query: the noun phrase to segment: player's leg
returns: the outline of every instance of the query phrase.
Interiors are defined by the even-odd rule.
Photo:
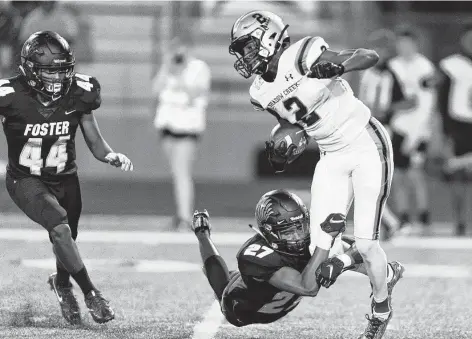
[[[196,235],[199,243],[199,247],[205,274],[218,300],[221,301],[225,289],[230,279],[230,273],[224,260],[220,255],[210,236],[211,226],[209,220],[209,216],[207,211],[201,212],[196,211],[194,214],[192,224],[192,228]]]
[[[191,220],[194,201],[194,185],[192,172],[195,159],[196,148],[197,142],[196,137],[189,136],[183,137],[168,136],[164,138],[164,149],[168,158],[172,174],[175,201],[176,205],[177,226],[185,226],[189,225]]]
[[[398,230],[399,230],[401,224],[399,219],[393,212],[389,207],[388,204],[386,204],[383,211],[382,218],[382,224],[385,225],[385,229],[386,233],[388,233],[386,237],[383,239],[387,240]]]
[[[422,140],[412,156],[410,161],[411,165],[407,172],[413,191],[420,224],[423,228],[423,232],[428,233],[430,230],[430,220],[429,201],[429,197],[427,188],[426,175],[424,167],[427,149],[427,143]]]
[[[451,196],[454,218],[453,216],[456,227],[456,236],[464,236],[465,234],[468,217],[468,206],[470,206],[470,177],[471,175],[467,173],[463,170],[462,170],[457,173],[453,174],[450,183]]]
[[[404,137],[393,131],[391,140],[393,153],[395,170],[393,179],[394,187],[392,190],[392,196],[397,214],[400,218],[400,222],[402,227],[410,224],[410,204],[409,200],[410,194],[410,186],[407,175],[407,170],[410,166],[410,157],[402,153],[402,148],[404,141]]]
[[[326,155],[322,154],[320,159],[316,166],[314,173],[311,189],[310,220],[311,234],[311,240],[310,249],[312,253],[316,246],[326,250],[330,250],[332,238],[326,233],[321,230],[321,223],[332,213],[340,213],[347,215],[353,199],[353,192],[350,174],[350,167],[342,154],[330,153]]]
[[[358,156],[359,164],[353,172],[353,185],[355,198],[354,217],[354,234],[356,238],[356,245],[363,259],[373,290],[373,299],[372,306],[373,318],[369,320],[369,325],[364,335],[375,329],[375,334],[381,336],[384,332],[391,316],[391,308],[387,278],[387,257],[379,243],[379,227],[383,208],[390,191],[393,173],[393,160],[391,143],[385,130],[377,121],[371,120],[367,128],[372,144],[371,149]]]
[[[62,277],[61,286],[55,285],[56,280],[52,281],[54,290],[60,303],[62,313],[64,317],[69,323],[74,324],[80,323],[80,314],[76,300],[71,291],[68,279],[68,274],[77,272],[83,267],[83,263],[72,238],[66,211],[59,204],[56,197],[51,192],[47,186],[38,179],[32,177],[20,179],[15,179],[7,175],[6,182],[8,191],[13,201],[30,219],[43,226],[48,232],[53,245],[53,249],[60,262],[60,267],[66,271]]]
[[[92,281],[84,264],[78,271],[70,273],[79,286],[84,294],[85,302],[94,321],[101,323],[105,323],[115,318],[114,310],[110,307],[109,302],[95,286]],[[71,237],[74,241],[72,246],[74,251],[79,255],[78,249],[75,241],[78,235],[78,225],[82,209],[81,191],[79,181],[77,176],[73,176],[64,181],[63,187],[58,187],[58,191],[56,196],[61,196],[60,203],[67,212],[71,233]],[[59,267],[62,263],[61,260],[57,260]],[[65,273],[61,272],[65,277]]]

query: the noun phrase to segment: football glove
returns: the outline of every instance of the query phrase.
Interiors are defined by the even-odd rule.
[[[318,284],[325,287],[325,288],[329,288],[332,284],[334,284],[336,280],[343,271],[344,263],[339,259],[335,257],[332,257],[323,262],[317,269],[315,273],[316,277],[316,280]]]
[[[313,64],[310,69],[309,73],[307,75],[308,78],[313,78],[324,79],[331,78],[335,76],[339,76],[343,74],[345,70],[342,64],[338,65],[328,61],[321,61],[321,62]]]
[[[133,165],[131,161],[128,157],[123,154],[111,152],[107,154],[105,158],[107,162],[111,165],[115,167],[121,167],[121,170],[126,171],[133,171]]]
[[[290,163],[290,160],[293,159],[294,152],[297,147],[293,144],[287,147],[287,142],[284,140],[279,143],[279,145],[276,149],[274,141],[265,141],[266,148],[266,152],[268,157],[269,162],[274,169],[276,173],[280,173],[284,172],[287,164]]]
[[[326,219],[322,224],[321,222],[321,229],[325,232],[329,234],[334,238],[335,237],[341,233],[345,232],[346,226],[346,216],[340,213],[331,213]]]

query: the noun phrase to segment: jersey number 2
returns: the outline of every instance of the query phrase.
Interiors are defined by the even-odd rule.
[[[286,110],[295,114],[297,122],[301,122],[306,125],[303,127],[308,127],[316,123],[320,118],[315,112],[313,112],[307,115],[308,111],[305,105],[301,101],[298,97],[294,96],[287,99],[282,102]],[[291,111],[296,110],[293,112]]]
[[[262,258],[274,252],[271,248],[257,244],[252,244],[248,246],[244,252],[244,255],[255,256],[258,258]],[[260,252],[258,251],[263,250]]]
[[[26,167],[30,168],[30,173],[34,175],[41,175],[41,170],[44,166],[43,158],[42,160],[41,156],[42,138],[29,138],[24,146],[20,155],[19,164]],[[45,167],[56,167],[57,169],[56,173],[60,173],[64,170],[67,159],[66,143],[70,138],[70,134],[65,136],[60,136],[58,140],[53,144],[46,159]]]
[[[274,314],[282,312],[288,312],[294,308],[300,303],[301,297],[297,297],[293,294],[285,291],[282,291],[276,294],[275,294],[271,302],[268,303],[258,310],[258,312],[263,313],[270,314]]]

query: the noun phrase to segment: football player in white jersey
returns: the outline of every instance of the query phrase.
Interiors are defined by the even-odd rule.
[[[367,317],[368,326],[360,338],[381,338],[392,316],[391,293],[387,287],[387,257],[379,243],[379,226],[383,208],[390,191],[393,169],[392,148],[388,134],[384,128],[371,114],[370,110],[355,97],[348,83],[340,77],[343,73],[366,69],[376,64],[378,56],[374,50],[354,49],[337,52],[328,49],[328,44],[320,37],[306,37],[291,45],[287,27],[279,16],[267,11],[254,11],[239,17],[232,27],[229,52],[237,58],[234,67],[245,78],[257,75],[250,89],[251,102],[257,110],[266,110],[281,122],[297,124],[320,146],[321,158],[316,167],[311,190],[310,220],[312,238],[311,247],[330,249],[331,239],[323,234],[319,225],[332,212],[347,214],[355,195],[354,230],[358,249],[362,256],[373,288],[372,315]],[[269,152],[275,151],[269,145]]]

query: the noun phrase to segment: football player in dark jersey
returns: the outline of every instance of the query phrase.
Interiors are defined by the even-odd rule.
[[[102,137],[92,110],[99,109],[101,102],[99,81],[90,76],[74,73],[75,58],[66,40],[56,33],[49,31],[41,31],[33,34],[26,40],[21,51],[20,74],[11,78],[0,80],[0,112],[8,146],[8,161],[6,181],[7,190],[15,204],[31,219],[45,228],[48,232],[56,258],[57,272],[49,277],[48,282],[58,299],[64,317],[70,324],[79,324],[81,320],[79,305],[72,291],[71,276],[78,284],[85,296],[85,303],[93,319],[100,324],[114,319],[114,312],[99,290],[92,283],[82,260],[75,242],[82,205],[76,164],[75,135],[79,126],[90,150],[96,159],[126,171],[134,169],[131,161],[123,154],[115,153]]]
[[[263,195],[256,207],[257,228],[252,228],[258,233],[242,246],[237,255],[238,270],[230,272],[209,236],[211,229],[208,212],[195,212],[192,227],[199,242],[201,255],[204,265],[204,271],[217,298],[220,302],[222,311],[228,321],[238,327],[256,323],[271,323],[286,315],[298,305],[302,296],[316,296],[321,285],[327,287],[331,286],[342,272],[348,269],[354,270],[367,275],[353,237],[342,236],[342,249],[339,255],[327,259],[330,252],[316,247],[312,257],[309,252],[310,238],[309,212],[299,197],[285,190],[274,190]],[[344,215],[336,213],[330,215],[322,225],[322,230],[331,235],[334,239],[339,233],[344,232],[346,223]],[[401,278],[404,268],[399,262],[393,262],[388,265],[389,294],[396,283]]]

